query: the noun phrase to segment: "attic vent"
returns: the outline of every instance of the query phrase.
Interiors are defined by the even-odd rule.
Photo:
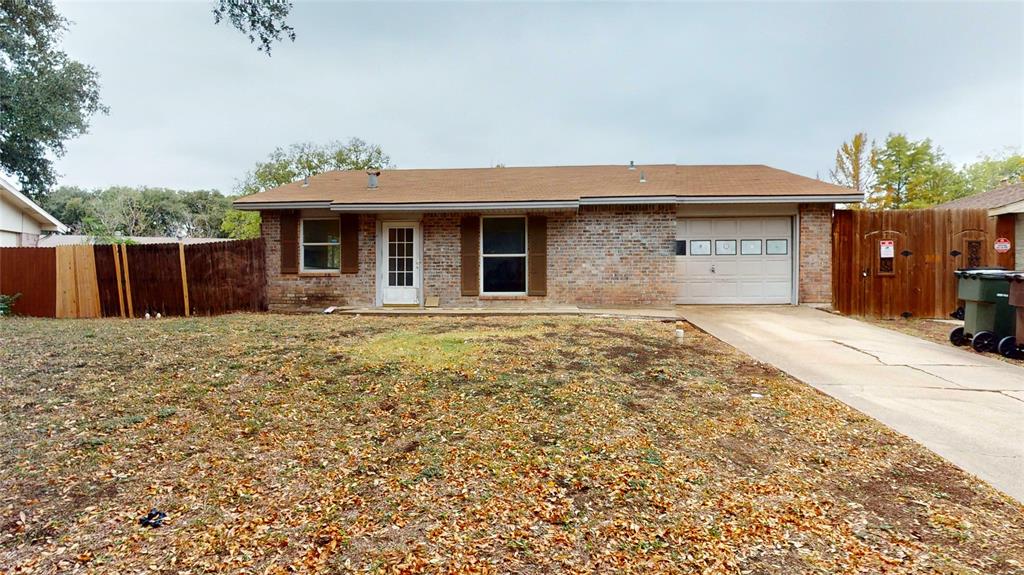
[[[635,165],[633,160],[630,160],[628,169],[631,170],[636,170]]]
[[[304,187],[308,187],[309,185],[309,177],[305,175],[302,186]]]
[[[642,170],[640,173],[640,180],[639,178],[640,183],[646,183],[647,180],[646,179],[645,174]]]
[[[380,175],[380,171],[367,171],[368,179],[368,189],[376,189],[378,186],[378,176]]]

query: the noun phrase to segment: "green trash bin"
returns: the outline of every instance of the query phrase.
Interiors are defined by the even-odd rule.
[[[967,269],[954,272],[958,280],[958,298],[964,301],[964,326],[953,330],[949,337],[952,344],[960,346],[968,343],[978,352],[996,351],[1001,340],[1007,337],[1015,336],[1015,310],[1009,303],[1009,280],[1012,272],[1000,269]]]

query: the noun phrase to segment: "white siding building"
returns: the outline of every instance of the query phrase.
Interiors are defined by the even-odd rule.
[[[36,246],[41,234],[51,232],[62,233],[67,231],[67,227],[19,191],[13,184],[0,177],[0,247]]]

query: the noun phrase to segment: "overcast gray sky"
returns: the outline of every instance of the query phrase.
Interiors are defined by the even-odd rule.
[[[889,131],[934,139],[958,165],[983,153],[1024,146],[1024,3],[590,4],[296,3],[290,18],[298,39],[277,45],[269,59],[232,28],[212,24],[211,3],[59,3],[59,9],[74,23],[64,39],[68,53],[99,70],[108,115],[93,118],[91,133],[71,142],[58,167],[64,184],[97,187],[118,184],[231,190],[243,173],[279,145],[357,137],[382,145],[399,168],[610,163],[761,163],[825,179],[837,146],[858,130],[881,140]]]

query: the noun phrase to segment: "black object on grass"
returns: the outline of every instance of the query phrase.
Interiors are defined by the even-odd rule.
[[[162,526],[164,520],[167,516],[167,514],[154,508],[145,516],[139,519],[140,525],[154,528]]]

